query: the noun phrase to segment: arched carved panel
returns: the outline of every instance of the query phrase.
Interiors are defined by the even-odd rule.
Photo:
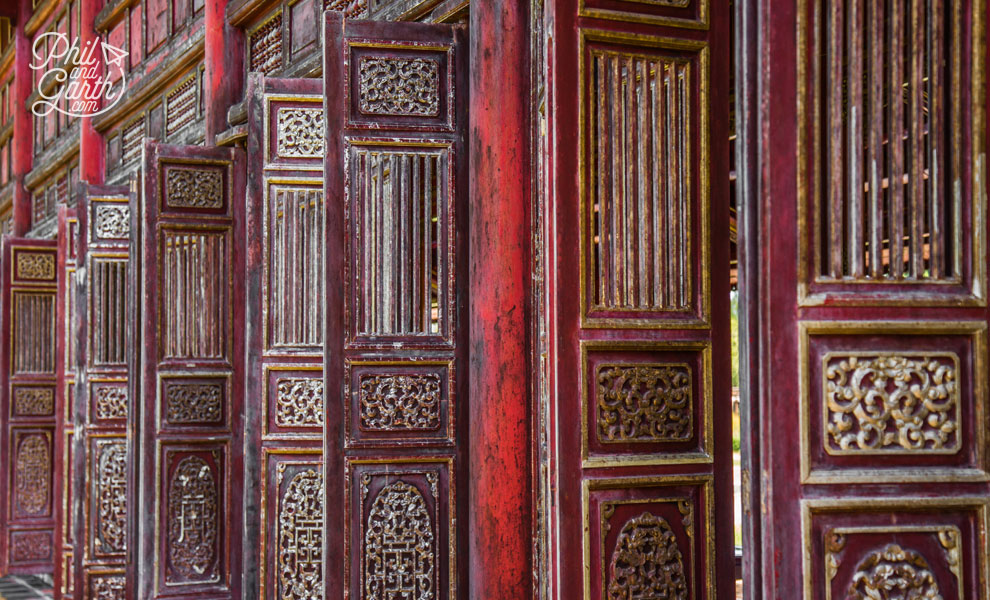
[[[93,533],[94,553],[101,554],[125,552],[126,545],[127,510],[126,506],[127,480],[127,466],[126,445],[124,441],[96,442],[96,471],[93,478],[93,496],[95,500],[95,529]]]
[[[217,552],[219,517],[217,482],[213,468],[199,456],[189,456],[180,460],[172,473],[168,486],[167,531],[168,580],[177,580],[207,581],[217,577]]]
[[[293,474],[280,498],[278,517],[278,587],[280,591],[280,600],[321,600],[323,596],[323,568],[322,564],[323,524],[323,475],[315,469],[309,468]],[[285,465],[279,464],[279,483],[281,483]]]
[[[619,534],[609,567],[607,594],[608,600],[627,600],[633,598],[662,598],[672,600],[688,600],[689,596],[682,554],[677,538],[666,520],[647,511],[625,522]]]
[[[363,581],[364,599],[383,599],[399,597],[421,600],[431,600],[437,597],[436,582],[436,559],[434,537],[434,525],[421,492],[414,486],[399,480],[386,486],[379,492],[372,505],[365,527],[363,557]]]
[[[42,433],[34,433],[17,438],[15,457],[15,513],[21,516],[42,516],[48,513],[52,465],[51,458],[50,436]]]

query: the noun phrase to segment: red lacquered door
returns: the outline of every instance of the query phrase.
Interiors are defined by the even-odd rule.
[[[0,547],[0,575],[52,572],[57,547],[54,535],[54,475],[61,468],[55,452],[56,344],[57,247],[54,241],[4,237],[3,242],[2,318],[0,349],[0,409],[5,425],[0,431]]]
[[[323,84],[320,79],[276,79],[250,74],[247,93],[248,133],[246,326],[247,362],[244,413],[245,456],[244,495],[245,514],[252,520],[247,530],[257,532],[244,543],[245,596],[281,599],[323,598],[323,422],[324,418],[323,343],[327,307],[324,296],[324,222],[323,157],[324,153]]]
[[[467,112],[467,31],[459,27],[417,24],[344,21],[338,14],[326,13],[324,79],[326,126],[326,246],[325,423],[326,589],[328,598],[430,597],[463,599],[467,594],[466,483],[466,334]]]
[[[244,156],[241,150],[164,145],[147,141],[144,151],[144,187],[142,198],[140,320],[143,325],[140,358],[140,387],[134,413],[138,442],[139,518],[136,548],[136,598],[241,598],[241,543],[244,519],[242,493],[244,353]]]
[[[748,84],[764,91],[756,117],[766,125],[754,139],[762,167],[744,204],[754,223],[750,245],[757,266],[744,278],[757,321],[751,329],[760,366],[753,374],[750,393],[759,417],[752,476],[763,532],[753,545],[763,562],[754,576],[764,597],[811,599],[921,597],[984,599],[990,597],[987,531],[990,508],[987,435],[987,245],[986,113],[987,1],[804,0],[761,13],[763,47],[750,60],[757,68]]]
[[[729,94],[728,1],[641,2],[636,0],[547,1],[537,65],[546,94],[538,137],[540,147],[538,260],[544,293],[537,296],[538,331],[544,340],[539,405],[544,420],[544,482],[551,597],[597,600],[640,597],[712,599],[733,597],[730,364],[729,359]]]

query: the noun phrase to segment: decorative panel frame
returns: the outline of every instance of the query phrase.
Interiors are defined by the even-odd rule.
[[[874,282],[846,277],[837,280],[817,274],[822,258],[823,239],[821,208],[829,199],[824,197],[822,146],[827,134],[821,117],[825,93],[817,80],[821,68],[813,57],[824,54],[828,39],[819,32],[828,27],[823,7],[827,0],[798,1],[796,106],[798,129],[797,154],[798,286],[798,305],[810,307],[831,304],[858,306],[987,306],[987,268],[986,263],[987,167],[984,147],[987,97],[985,82],[986,57],[976,50],[965,55],[962,42],[966,39],[983,41],[986,7],[979,1],[952,3],[949,21],[942,32],[952,55],[945,58],[951,69],[945,78],[950,94],[943,102],[960,110],[945,110],[952,118],[944,127],[952,136],[945,153],[950,165],[951,193],[954,197],[955,254],[949,258],[959,272],[955,277],[932,281],[912,279],[889,282]]]
[[[707,29],[709,25],[709,0],[580,0],[578,7],[579,15],[593,18],[631,22],[639,22],[654,25],[666,25],[691,29]]]
[[[580,228],[581,325],[585,328],[703,329],[709,327],[711,319],[710,226],[706,217],[710,211],[709,89],[710,85],[709,46],[707,42],[668,37],[647,36],[583,28],[579,32],[579,67],[581,74],[579,117],[579,144],[581,151],[579,164],[581,199]],[[689,82],[686,94],[694,97],[688,102],[689,135],[684,137],[688,148],[687,155],[679,158],[686,163],[688,196],[678,201],[690,217],[686,233],[686,260],[692,260],[686,285],[691,305],[686,309],[616,308],[598,307],[593,304],[594,266],[594,222],[596,211],[593,206],[593,173],[604,173],[603,165],[594,165],[592,146],[596,137],[592,115],[595,102],[605,107],[605,92],[594,90],[592,65],[596,51],[628,59],[664,60],[687,65]],[[622,240],[629,247],[616,252],[626,263],[633,247],[649,246],[652,250],[652,261],[660,262],[660,247],[653,238],[656,233],[639,231],[639,240]],[[640,272],[636,282],[625,282],[631,290],[654,275]],[[637,160],[646,171],[660,169],[656,155],[652,164],[647,164],[637,154]],[[624,264],[623,269],[645,269],[646,253],[641,253],[639,264]],[[632,104],[645,100],[629,88],[625,100]],[[639,197],[638,210],[645,211],[647,201]],[[654,265],[665,274],[670,265]],[[665,201],[667,210],[675,200],[672,196]],[[662,223],[669,214],[665,213],[655,220]],[[650,179],[659,179],[658,172],[652,172]],[[660,213],[663,207],[657,206],[649,209]],[[633,214],[627,206],[620,214]],[[616,92],[613,102],[617,102],[620,92]],[[659,203],[659,191],[651,190],[656,196]],[[612,156],[613,163],[621,159]],[[617,239],[614,231],[610,239]]]
[[[581,402],[582,462],[584,467],[595,467],[703,463],[713,463],[713,444],[711,348],[709,342],[672,341],[668,342],[600,341],[582,340],[580,344],[582,371],[581,382],[582,398]],[[624,444],[619,441],[601,440],[595,422],[601,423],[601,416],[598,410],[592,410],[593,403],[598,409],[599,368],[634,367],[654,369],[673,368],[686,370],[689,383],[687,414],[692,421],[689,426],[689,437],[681,435],[681,439],[630,440]],[[664,399],[665,418],[674,420],[683,410]],[[646,390],[637,408],[642,408],[642,401],[649,398],[649,408],[656,408],[658,399],[655,390]],[[623,374],[618,376],[621,384],[629,379]],[[636,397],[634,389],[629,397]]]
[[[801,321],[799,325],[799,348],[801,471],[803,483],[842,483],[960,481],[990,481],[986,432],[987,385],[981,375],[986,370],[987,339],[987,322],[885,321]],[[884,451],[830,452],[825,429],[825,397],[827,393],[822,362],[824,353],[825,360],[838,355],[925,357],[948,354],[956,356],[959,374],[950,380],[959,395],[957,411],[958,420],[966,419],[953,433],[957,436],[956,450],[933,451],[929,449]],[[925,405],[915,407],[907,397],[898,404],[907,424],[911,418],[925,420],[920,412]],[[833,345],[817,350],[816,339]],[[824,444],[824,456],[816,450]],[[889,376],[896,379],[892,367]],[[856,462],[857,456],[868,462]],[[925,396],[939,403],[933,396]]]
[[[612,517],[626,515],[628,525],[641,511],[655,517],[654,512],[660,513],[660,521],[673,528],[675,546],[680,552],[681,579],[685,586],[666,590],[676,597],[710,600],[715,599],[714,578],[714,530],[711,518],[714,502],[713,480],[711,476],[690,476],[609,478],[585,479],[582,483],[582,511],[587,527],[583,531],[584,600],[603,600],[612,596],[608,594],[606,548],[616,543],[608,541],[614,528],[610,528]],[[667,585],[676,580],[675,573],[665,570],[663,575],[670,575]],[[652,558],[658,562],[669,557],[658,552]]]
[[[932,579],[944,598],[983,600],[990,597],[990,580],[987,576],[990,542],[987,537],[990,514],[990,500],[981,496],[961,496],[936,498],[907,496],[898,498],[866,497],[843,499],[801,500],[801,536],[804,553],[803,568],[803,600],[835,600],[846,596],[833,594],[835,577],[849,573],[851,565],[875,564],[856,557],[871,549],[878,550],[877,544],[895,544],[907,557],[884,557],[889,563],[906,565],[909,571],[899,571],[905,576],[901,582],[893,581],[881,571],[874,571],[876,582],[864,578],[867,584],[890,582],[895,590],[931,588]],[[921,549],[922,567],[910,555]],[[921,568],[933,578],[927,580],[916,570]],[[971,590],[975,591],[976,597],[966,594]],[[843,556],[852,550],[853,556]],[[917,577],[908,576],[913,571]]]

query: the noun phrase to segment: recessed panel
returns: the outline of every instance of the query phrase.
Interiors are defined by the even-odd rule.
[[[227,376],[162,375],[159,394],[160,404],[160,426],[162,430],[182,428],[221,427],[225,426],[229,391]]]
[[[284,366],[265,366],[265,403],[263,408],[265,416],[265,436],[271,438],[322,438],[325,412],[324,395],[324,381],[320,367]]]
[[[273,450],[264,453],[265,467],[264,486],[265,512],[260,556],[266,567],[267,596],[279,598],[307,598],[318,597],[324,585],[322,556],[323,552],[324,493],[322,461],[319,453],[306,453],[301,450]]]

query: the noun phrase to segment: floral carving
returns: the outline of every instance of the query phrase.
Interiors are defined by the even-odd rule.
[[[102,239],[127,239],[130,234],[130,212],[128,206],[120,206],[104,204],[96,205],[95,232],[96,237]]]
[[[361,57],[359,67],[360,74],[359,109],[364,114],[408,116],[437,116],[439,112],[439,78],[440,66],[437,60],[418,58],[410,58]]]
[[[202,581],[212,579],[216,569],[216,551],[218,536],[218,495],[213,471],[206,461],[196,456],[190,456],[181,460],[173,473],[169,484],[168,503],[168,555],[171,571],[182,578]]]
[[[959,390],[956,382],[958,358],[954,353],[916,357],[892,354],[875,356],[829,356],[824,359],[825,418],[826,450],[837,453],[867,451],[899,452],[954,451],[959,448]]]
[[[383,487],[373,502],[369,515],[364,536],[364,564],[363,573],[365,598],[373,599],[401,598],[411,600],[433,600],[436,596],[434,534],[433,525],[425,500],[416,487],[399,480]],[[398,572],[404,576],[397,577]]]
[[[597,427],[599,439],[603,442],[665,442],[690,440],[693,435],[692,392],[692,380],[690,366],[681,364],[663,365],[629,365],[600,365],[597,369]]]
[[[49,533],[41,531],[34,531],[30,532],[17,532],[11,534],[11,556],[12,562],[30,562],[42,560],[49,560],[52,556],[51,537]]]
[[[99,456],[96,486],[97,512],[96,542],[102,552],[122,552],[126,550],[126,522],[127,518],[126,503],[126,445],[122,442],[114,442],[103,445]]]
[[[55,254],[47,252],[22,252],[16,252],[17,260],[16,270],[18,279],[31,280],[55,280]]]
[[[18,416],[47,416],[53,414],[54,406],[54,389],[47,387],[16,387],[14,390],[14,413]]]
[[[941,599],[939,587],[925,559],[918,552],[902,549],[898,544],[890,544],[883,548],[871,552],[858,566],[852,580],[847,597],[855,600],[906,599]]]
[[[108,576],[95,576],[91,579],[90,586],[91,591],[90,596],[93,600],[124,600],[125,596],[125,577],[120,575],[110,575]]]
[[[295,474],[289,482],[282,497],[278,518],[278,574],[281,600],[323,600],[322,556],[323,502],[323,475],[314,469],[306,469]]]
[[[323,380],[315,378],[283,378],[277,380],[276,389],[276,407],[275,420],[278,425],[284,427],[323,427]]]
[[[32,516],[42,515],[46,510],[48,503],[51,469],[51,464],[48,439],[40,434],[26,436],[18,446],[15,464],[16,494],[17,501],[16,505],[21,514]]]
[[[631,519],[624,524],[618,536],[615,549],[612,554],[608,575],[607,596],[608,600],[616,600],[660,598],[674,600],[687,600],[688,592],[681,552],[675,535],[667,521],[649,512],[645,512],[639,516]]]
[[[436,429],[440,423],[440,393],[441,385],[440,376],[436,374],[425,374],[421,375],[365,375],[360,378],[360,422],[363,429],[388,431],[399,430],[425,430]]]
[[[223,207],[223,179],[221,171],[214,169],[203,169],[171,168],[167,170],[166,200],[167,206],[181,208],[208,209],[217,209]]]
[[[322,158],[324,154],[325,121],[323,110],[319,108],[305,108],[283,107],[278,109],[277,118],[278,155],[282,157],[299,158]]]
[[[219,422],[222,418],[222,397],[223,393],[221,384],[211,383],[199,383],[189,384],[169,383],[166,388],[167,419],[170,424],[190,424],[213,423]]]
[[[115,386],[104,385],[94,387],[95,413],[97,419],[125,419],[127,416],[127,405],[128,399],[127,388],[120,386]]]

